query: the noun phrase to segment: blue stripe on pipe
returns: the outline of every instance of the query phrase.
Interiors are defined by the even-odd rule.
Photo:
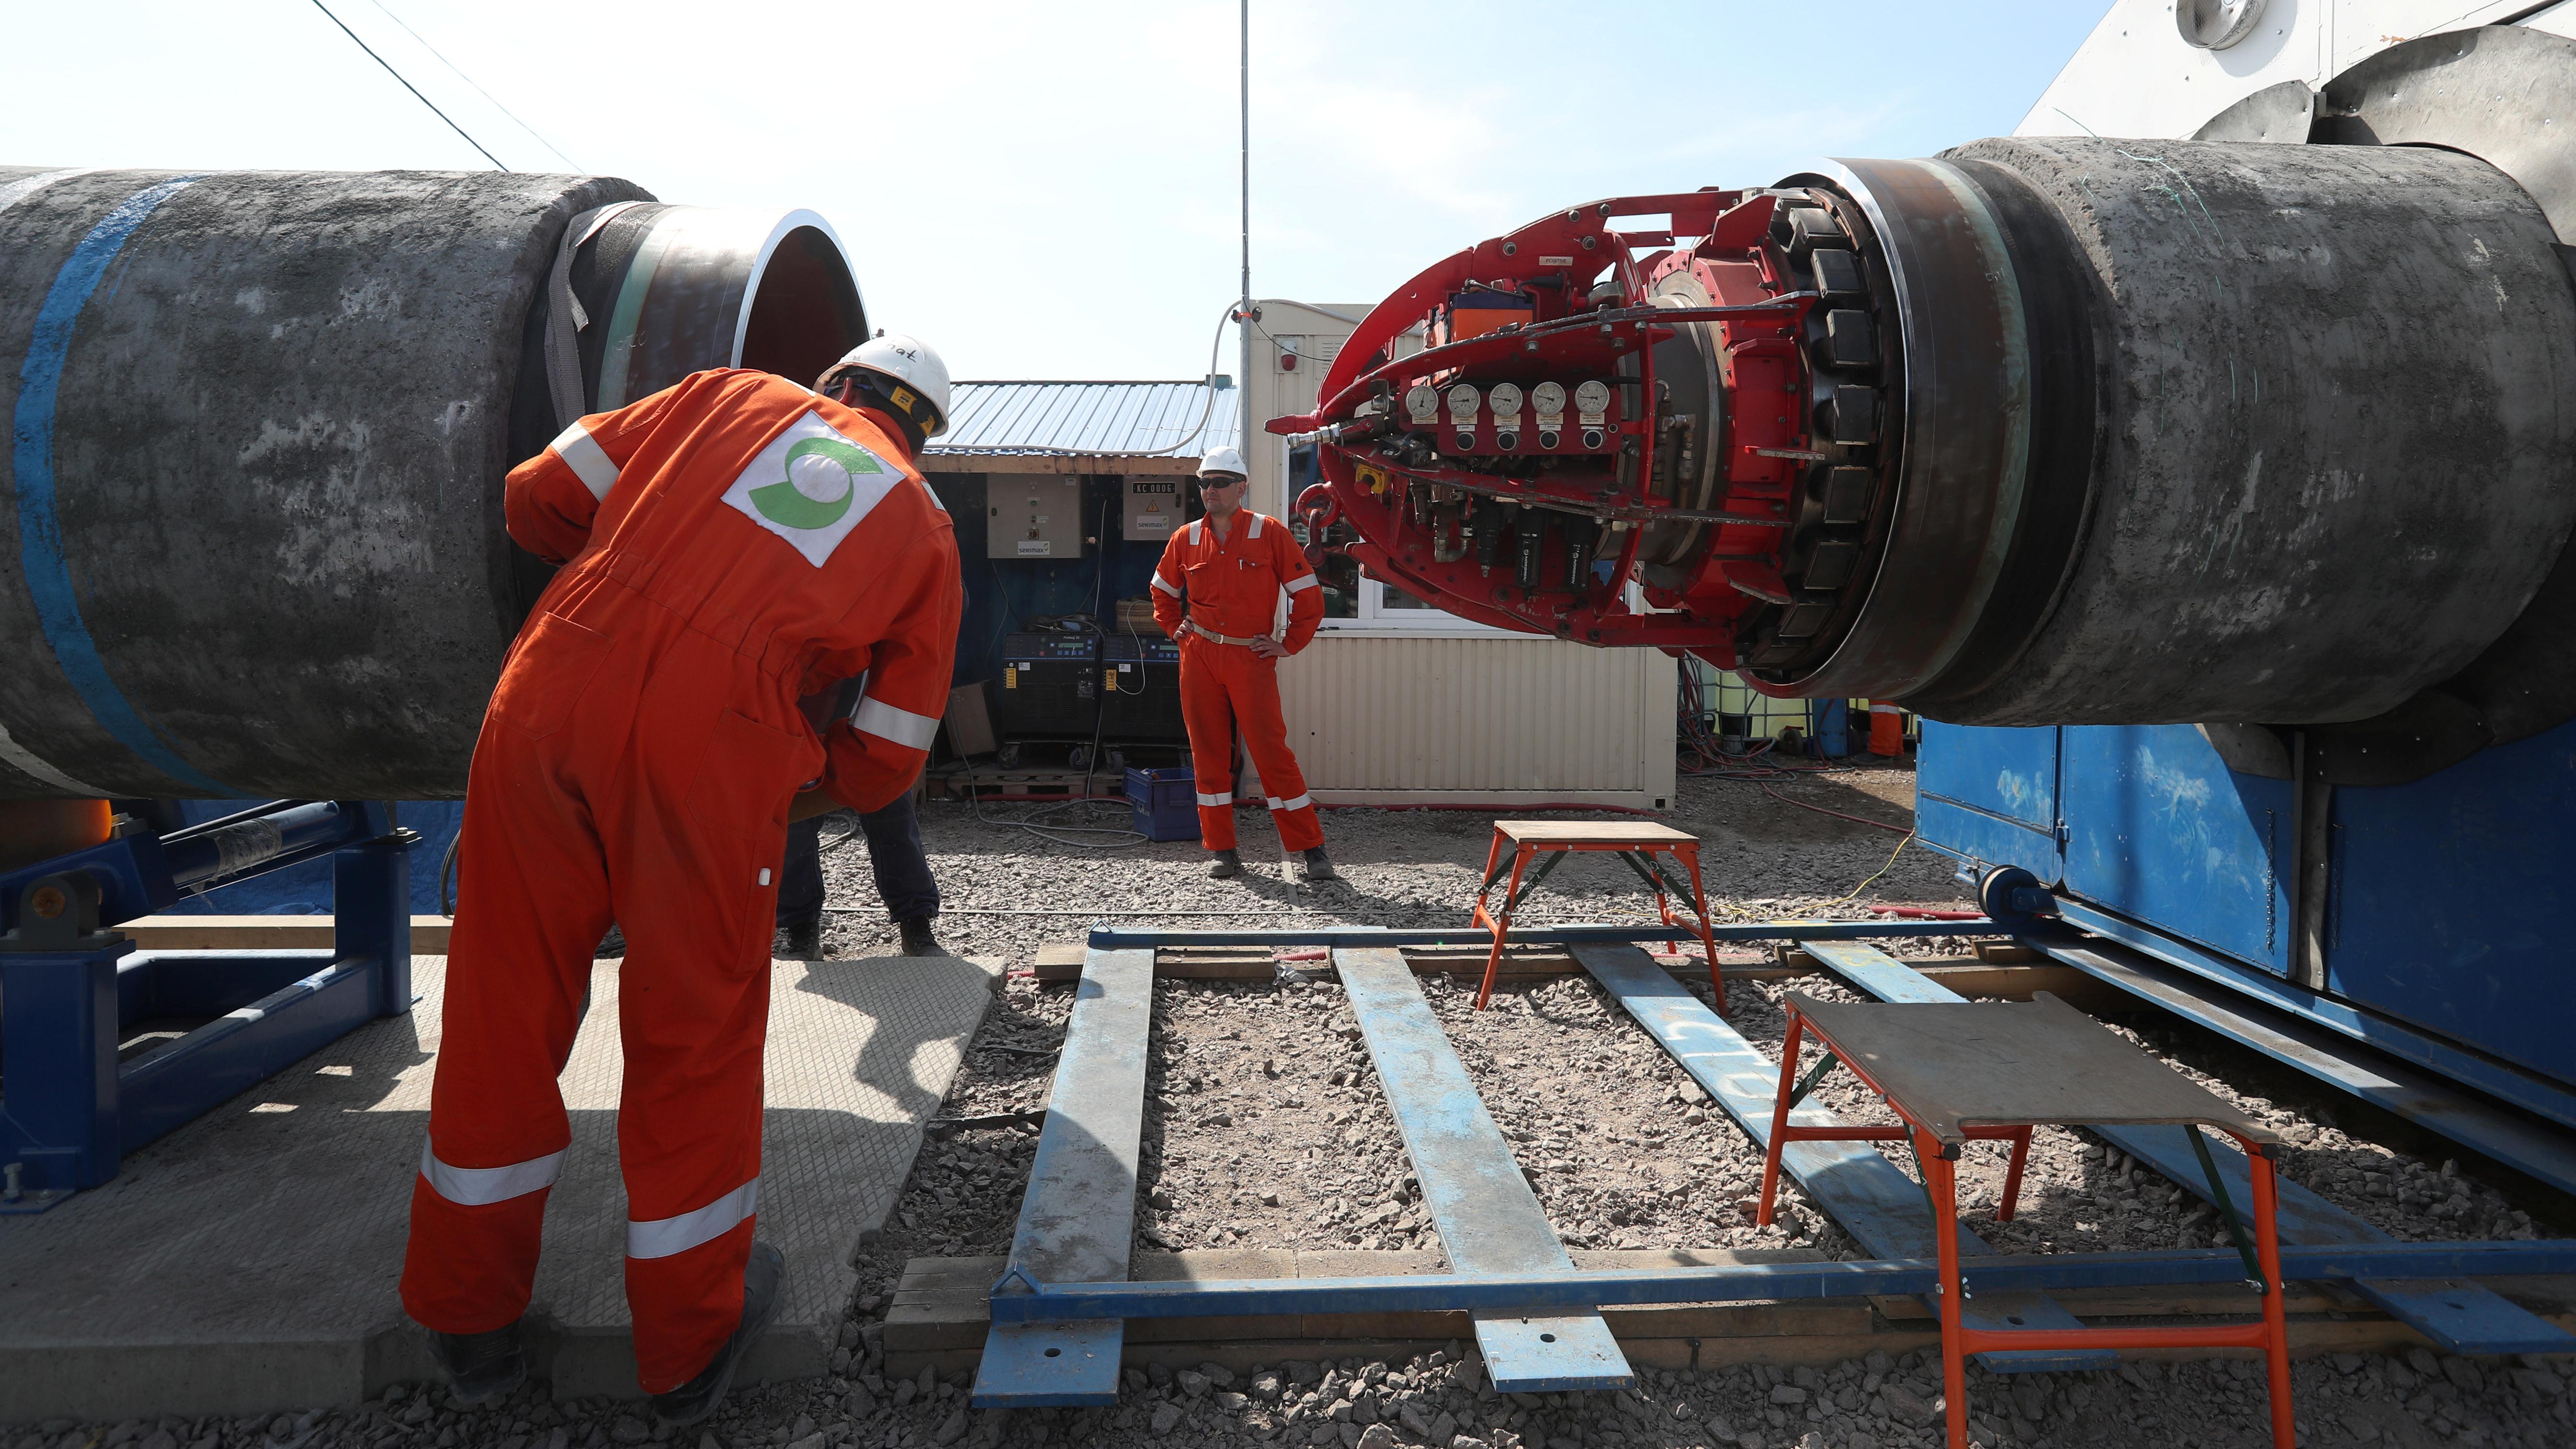
[[[2353,1290],[2453,1354],[2566,1353],[2576,1350],[2576,1337],[2486,1289],[2473,1284],[2360,1279]],[[1966,999],[1872,947],[1848,943],[1814,943],[1804,947],[1831,972],[1864,993],[1888,1002],[1955,1003]],[[2283,1243],[2376,1245],[2392,1241],[2384,1231],[2294,1182],[2279,1177],[2277,1229]],[[2086,1129],[2203,1200],[2209,1200],[2209,1186],[2183,1127],[2086,1125]],[[2245,1155],[2232,1142],[2211,1142],[2213,1157],[2237,1210],[2251,1213],[2251,1171]]]
[[[156,184],[122,201],[89,231],[60,269],[39,312],[21,370],[13,426],[13,467],[23,576],[41,628],[65,676],[103,728],[147,762],[187,787],[220,796],[241,793],[209,778],[179,758],[145,723],[110,675],[80,611],[61,536],[54,469],[56,407],[63,369],[78,318],[123,246],[163,202],[199,178],[190,175]]]
[[[1571,953],[1710,1095],[1758,1145],[1768,1145],[1780,1068],[1680,984],[1631,946],[1577,945]],[[1866,1142],[1795,1141],[1782,1151],[1782,1168],[1867,1251],[1885,1258],[1929,1257],[1935,1250],[1929,1204],[1921,1186]],[[1983,1330],[2081,1328],[2072,1314],[2044,1296],[1981,1290],[1964,1309],[1966,1325]],[[1993,1352],[1977,1355],[1980,1363],[1997,1373],[2115,1366],[2117,1355],[2107,1350],[2064,1349]],[[1957,1234],[1971,1284],[1993,1250],[1962,1224]],[[1792,1112],[1796,1125],[1836,1125],[1841,1118],[1812,1103]]]
[[[1154,952],[1092,951],[1087,956],[1050,1093],[1047,1116],[1029,1176],[1005,1277],[1115,1279],[1128,1273],[1151,1017]],[[991,1325],[970,1402],[977,1408],[1107,1405],[1116,1402],[1125,1325],[1111,1318],[1076,1322]]]
[[[1336,951],[1334,961],[1449,1260],[1462,1272],[1572,1272],[1573,1263],[1401,954],[1384,949]],[[1625,1387],[1635,1376],[1605,1322],[1588,1304],[1567,1312],[1529,1312],[1529,1306],[1489,1302],[1472,1319],[1487,1372],[1497,1390],[1528,1393]]]
[[[1749,1264],[1560,1272],[1494,1272],[1303,1279],[1237,1279],[1041,1284],[1033,1290],[998,1294],[990,1302],[995,1322],[1035,1323],[1104,1316],[1127,1319],[1453,1311],[1495,1306],[1578,1307],[1821,1299],[1930,1293],[1938,1266],[1930,1258]],[[2576,1270],[2576,1239],[2502,1242],[2284,1246],[2283,1275],[2290,1281],[2336,1281],[2386,1274],[2477,1276],[2554,1275]],[[1979,1262],[1970,1287],[1990,1291],[2049,1291],[2242,1283],[2242,1258],[2225,1248],[2089,1254],[2020,1254]]]

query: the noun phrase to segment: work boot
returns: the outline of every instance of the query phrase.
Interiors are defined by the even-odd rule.
[[[430,1333],[432,1355],[450,1378],[452,1394],[462,1403],[481,1403],[500,1398],[521,1386],[526,1378],[526,1361],[519,1323],[515,1322],[502,1328],[473,1334]]]
[[[1308,882],[1316,882],[1339,879],[1323,847],[1319,846],[1302,852],[1301,878]]]
[[[1226,879],[1241,875],[1243,867],[1237,851],[1233,849],[1224,849],[1212,852],[1212,859],[1207,873],[1211,878]]]
[[[926,957],[946,954],[933,933],[931,918],[924,917],[904,920],[896,922],[900,936],[902,953],[909,957]]]
[[[783,1256],[774,1246],[754,1241],[745,1272],[744,1303],[739,1325],[702,1372],[680,1387],[649,1397],[653,1413],[664,1423],[676,1426],[694,1424],[711,1416],[727,1390],[739,1364],[776,1315],[785,1275]]]
[[[822,922],[819,918],[792,923],[779,929],[773,947],[778,959],[805,961],[821,961],[826,954],[822,944]]]

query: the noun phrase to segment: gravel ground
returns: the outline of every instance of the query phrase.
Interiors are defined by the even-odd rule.
[[[137,1444],[146,1449],[383,1449],[391,1445],[528,1449],[665,1441],[705,1449],[1130,1444],[1409,1446],[1883,1449],[1937,1444],[1938,1360],[1879,1356],[1825,1370],[1646,1371],[1633,1393],[1498,1396],[1456,1349],[1405,1364],[1284,1364],[1256,1373],[1134,1371],[1118,1408],[980,1413],[963,1409],[964,1375],[884,1381],[880,1332],[887,1297],[908,1257],[1005,1252],[1036,1139],[1034,1125],[969,1129],[924,1148],[887,1232],[862,1254],[860,1284],[830,1378],[738,1391],[705,1431],[657,1433],[633,1403],[541,1403],[531,1390],[499,1408],[460,1413],[442,1391],[394,1392],[361,1408],[259,1418],[0,1428],[8,1449]],[[1437,1247],[1363,1045],[1329,980],[1275,985],[1169,982],[1156,987],[1138,1247]],[[1579,978],[1508,987],[1482,1015],[1460,983],[1426,976],[1425,991],[1566,1242],[1587,1247],[1810,1246],[1839,1257],[1858,1250],[1789,1184],[1772,1228],[1750,1226],[1760,1157],[1644,1034]],[[1332,811],[1325,825],[1345,882],[1310,890],[1291,883],[1265,822],[1245,814],[1246,878],[1210,882],[1194,841],[1107,851],[1071,849],[979,821],[971,806],[934,801],[923,809],[924,834],[951,910],[940,930],[950,949],[1027,964],[1040,946],[1076,938],[1087,916],[1150,908],[1226,911],[1244,923],[1456,924],[1482,875],[1487,815]],[[1885,832],[1789,806],[1747,782],[1687,780],[1671,821],[1702,836],[1711,902],[1722,917],[1861,916],[1869,903],[1964,904],[1948,863]],[[2567,1360],[2471,1360],[2412,1349],[2399,1356],[2340,1354],[2294,1366],[2303,1445],[2576,1445]],[[2276,1102],[2210,1075],[2262,1078],[2244,1055],[2160,1017],[2114,1027],[2291,1137],[2287,1175],[2404,1239],[2530,1235],[2538,1224],[2452,1163],[2415,1158],[2336,1124],[2336,1106],[2286,1084]],[[2258,1364],[2129,1364],[2115,1373],[1969,1377],[1981,1440],[1991,1445],[2255,1446],[2268,1443]],[[1963,1210],[2002,1251],[2102,1250],[2216,1242],[2218,1224],[2176,1188],[2077,1131],[2039,1130],[2016,1224],[1989,1222],[2004,1149],[1973,1147],[1961,1173]],[[1014,976],[973,1044],[943,1111],[966,1117],[1042,1106],[1071,994]],[[1521,919],[1651,920],[1651,905],[1611,861],[1569,863]],[[1911,772],[1871,769],[1770,784],[1786,796],[1902,827],[1910,821]],[[868,908],[834,918],[834,954],[874,954],[891,946],[857,841],[825,857],[834,901]],[[1733,987],[1736,1028],[1776,1054],[1784,989],[1845,995],[1814,978]],[[1821,1098],[1849,1112],[1864,1108],[1849,1077],[1827,1077]],[[1077,915],[975,915],[1036,907]]]

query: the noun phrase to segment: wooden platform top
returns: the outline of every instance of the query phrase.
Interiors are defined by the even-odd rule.
[[[1638,821],[1564,821],[1496,820],[1494,829],[1505,837],[1522,844],[1640,846],[1697,843],[1697,836],[1657,823]]]
[[[1966,1126],[2034,1124],[2207,1124],[2268,1144],[2280,1136],[2087,1015],[2042,991],[2029,1003],[1835,1003],[1789,994],[1813,1030],[1871,1076],[1903,1111],[1947,1144],[1963,1141]]]

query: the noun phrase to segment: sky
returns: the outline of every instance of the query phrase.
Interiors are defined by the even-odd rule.
[[[559,4],[536,0],[322,0],[353,32],[511,170],[616,174],[670,202],[818,211],[849,251],[874,325],[915,333],[939,347],[958,378],[1186,378],[1204,374],[1240,268],[1238,6],[1231,0],[932,3]],[[1915,156],[2012,129],[2100,18],[2103,0],[1844,0],[1828,6],[1424,0],[1252,0],[1249,16],[1253,295],[1370,304],[1437,258],[1554,210],[1601,197],[1769,183],[1829,156]],[[18,164],[196,169],[480,169],[492,165],[337,27],[314,0],[140,0],[139,4],[14,6],[0,60],[0,161]],[[1212,370],[1237,370],[1230,330]]]

